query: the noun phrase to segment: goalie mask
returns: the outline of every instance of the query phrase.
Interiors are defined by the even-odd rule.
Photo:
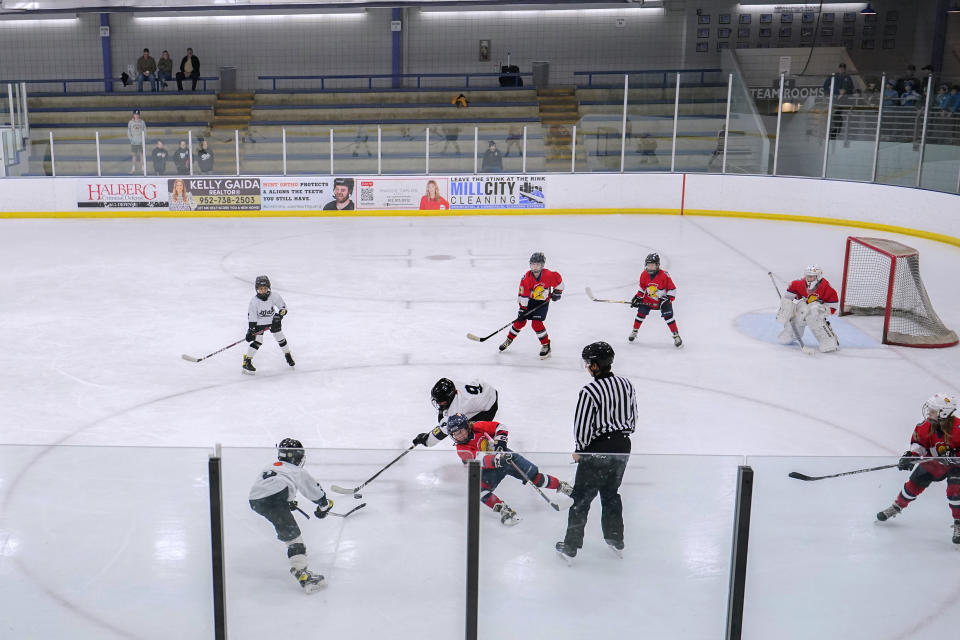
[[[255,287],[257,297],[265,302],[269,298],[271,291],[271,284],[269,278],[265,275],[256,276]],[[266,288],[266,292],[262,293],[259,289]]]
[[[449,417],[447,421],[447,430],[449,434],[457,444],[465,444],[473,438],[473,431],[469,420],[464,414],[458,413]]]
[[[285,438],[277,445],[278,449],[278,460],[299,466],[302,466],[305,459],[305,452],[302,443],[298,440],[290,438]]]
[[[925,420],[935,420],[939,421],[947,419],[955,414],[957,407],[955,396],[942,393],[936,393],[927,399],[924,403],[922,409],[922,413]]]
[[[823,271],[817,264],[807,266],[804,270],[804,279],[808,285],[812,285],[823,278]]]

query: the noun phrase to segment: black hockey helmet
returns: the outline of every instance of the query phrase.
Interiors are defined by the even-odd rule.
[[[257,297],[265,301],[269,297],[270,293],[271,286],[270,279],[265,275],[261,275],[256,277],[255,282],[255,291],[257,291]],[[258,290],[262,287],[266,287],[268,291],[265,295],[261,294]]]
[[[534,252],[531,256],[529,260],[530,264],[537,263],[543,265],[545,264],[545,257],[544,253],[540,252]]]
[[[582,359],[586,365],[597,364],[601,371],[609,371],[612,365],[614,358],[614,351],[608,343],[603,341],[598,341],[585,346],[582,351]]]
[[[645,259],[645,265],[650,264],[656,264],[659,269],[661,262],[660,257],[658,253],[654,252],[647,255]]]
[[[300,466],[302,465],[305,458],[305,452],[302,443],[298,440],[291,438],[284,438],[278,445],[278,460]]]
[[[451,404],[457,392],[455,385],[452,380],[445,378],[441,378],[435,384],[431,390],[431,397],[433,405],[436,409],[440,410],[448,408]]]
[[[448,434],[459,444],[464,444],[469,441],[473,436],[472,427],[470,421],[464,414],[456,413],[448,418],[446,425]],[[466,430],[466,437],[459,438],[453,434]]]

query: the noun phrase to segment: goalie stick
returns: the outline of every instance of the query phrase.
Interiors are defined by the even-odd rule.
[[[808,355],[813,355],[817,352],[811,347],[806,346],[799,331],[792,320],[787,320],[793,331],[794,335],[800,346],[802,352]],[[776,283],[772,271],[768,271],[768,274],[778,296],[782,299],[779,288]]]
[[[355,498],[359,498],[358,492],[364,487],[371,482],[387,469],[394,464],[411,451],[418,445],[413,444],[398,456],[382,468],[375,474],[365,481],[356,487],[352,489],[341,487],[335,484],[331,485],[331,489],[337,493],[346,494],[353,494]]]
[[[198,358],[187,354],[182,354],[182,358],[190,362],[199,362],[218,354],[239,344],[246,341],[245,337],[241,339],[204,356]],[[263,330],[257,332],[253,335],[261,335],[270,328],[266,326]]]
[[[528,310],[527,312],[519,316],[503,326],[488,335],[483,337],[479,337],[472,333],[468,333],[466,337],[471,340],[483,342],[510,326],[519,320],[526,320],[539,306],[538,306]]]
[[[511,459],[510,463],[525,480],[525,484],[529,483],[536,491],[555,511],[559,511],[559,506],[548,498],[539,487],[534,484],[523,470]]]
[[[591,300],[595,302],[614,303],[631,304],[631,301],[623,300],[616,300],[600,299],[595,297],[590,287],[585,288],[586,293]]]

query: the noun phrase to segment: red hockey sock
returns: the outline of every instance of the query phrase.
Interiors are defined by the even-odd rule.
[[[503,501],[493,493],[488,493],[482,497],[481,501],[487,506],[492,509],[498,504]]]
[[[667,325],[672,334],[673,333],[678,333],[678,329],[675,321],[671,321],[667,323]]]
[[[634,323],[633,324],[633,328],[634,330],[638,330],[642,324],[642,321],[638,320],[635,319]]]

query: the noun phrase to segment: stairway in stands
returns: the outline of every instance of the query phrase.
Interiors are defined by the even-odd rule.
[[[211,130],[221,130],[222,134],[228,131],[239,130],[243,136],[248,129],[252,114],[252,109],[254,102],[254,93],[238,92],[231,93],[219,93],[214,107],[214,116],[211,126]]]
[[[537,88],[537,98],[539,105],[539,114],[544,130],[545,169],[549,171],[564,171],[569,170],[571,159],[572,128],[580,119],[578,99],[575,86],[560,86],[562,87]]]

